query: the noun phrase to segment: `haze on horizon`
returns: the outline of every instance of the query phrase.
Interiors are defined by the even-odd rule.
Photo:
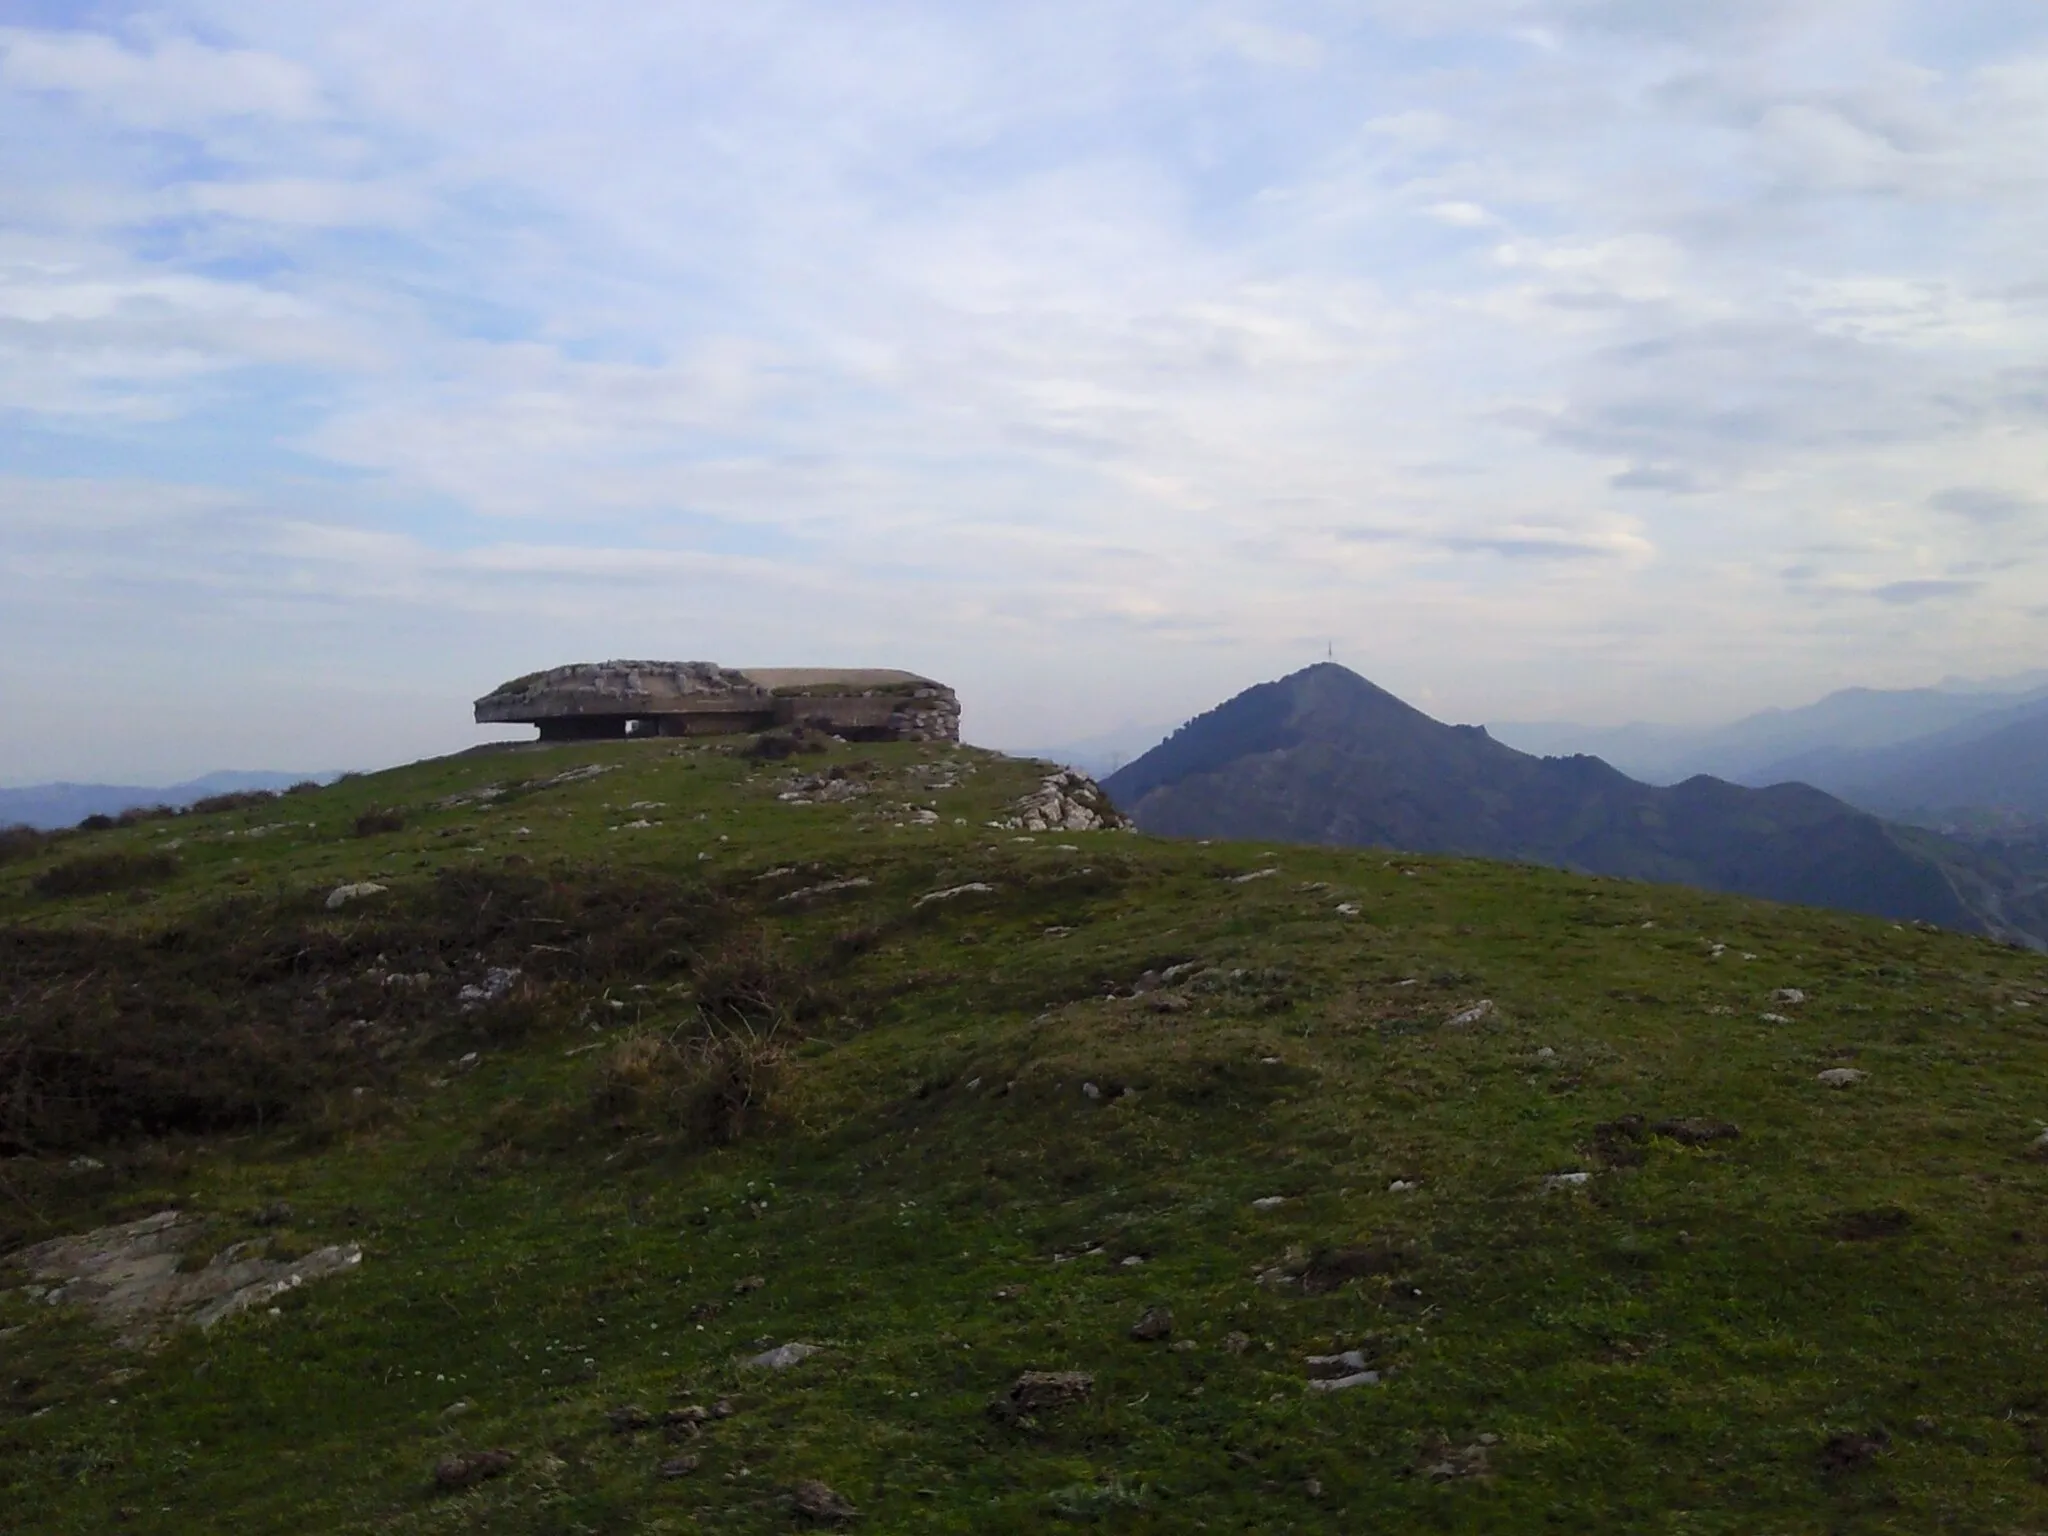
[[[371,767],[471,743],[470,699],[532,667],[617,656],[913,667],[958,688],[973,741],[1032,747],[1189,715],[1325,653],[1445,720],[1715,721],[1852,685],[1909,686],[2041,667],[2048,637],[2048,15],[2037,0],[1721,0],[1354,0],[1347,4],[765,5],[13,0],[0,45],[0,778],[165,782],[223,766]]]

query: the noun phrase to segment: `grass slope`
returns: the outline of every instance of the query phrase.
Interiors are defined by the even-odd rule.
[[[749,1532],[791,1529],[798,1480],[829,1482],[874,1530],[1647,1531],[2032,1531],[2048,1526],[2048,1170],[2031,1147],[2048,1107],[2048,963],[1972,938],[1692,892],[1476,861],[989,829],[1038,770],[974,751],[866,746],[769,766],[714,747],[627,742],[443,759],[245,811],[73,837],[0,868],[13,1135],[38,1144],[0,1164],[0,1248],[174,1205],[284,1252],[359,1240],[362,1268],[140,1356],[0,1274],[0,1520],[11,1531]],[[1012,1425],[986,1411],[1022,1370],[1093,1372],[1086,1402]],[[53,865],[131,852],[139,886],[75,896],[37,895]],[[684,1445],[611,1418],[725,1398],[735,1410]],[[509,1474],[459,1493],[433,1489],[438,1456],[494,1446],[514,1453]],[[1306,1386],[1305,1356],[1357,1347],[1387,1380],[1330,1395]],[[838,764],[871,792],[828,805],[781,802],[792,778]],[[1645,1128],[1668,1117],[1735,1122],[1740,1138],[1695,1145]],[[510,996],[465,1013],[457,994],[496,964],[521,970]],[[785,1373],[739,1363],[789,1339],[825,1347]],[[1172,1341],[1128,1337],[1152,1305],[1172,1308]],[[331,887],[375,877],[390,889],[329,912]],[[358,815],[400,809],[404,830],[357,838]],[[1196,970],[1131,996],[1140,976],[1193,962]],[[1869,1074],[1845,1091],[1815,1081],[1840,1064]],[[450,798],[519,780],[494,806]],[[586,763],[613,771],[541,788]]]

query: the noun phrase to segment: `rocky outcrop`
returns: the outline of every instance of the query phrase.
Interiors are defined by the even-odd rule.
[[[1130,824],[1091,777],[1074,769],[1063,769],[1044,778],[1037,792],[1018,801],[1012,808],[1013,814],[998,825],[1006,829],[1033,832],[1062,831],[1074,832],[1128,828]]]
[[[309,1281],[353,1269],[362,1261],[358,1244],[327,1246],[287,1261],[262,1256],[263,1243],[237,1242],[217,1252],[201,1267],[187,1268],[184,1256],[204,1235],[205,1223],[173,1210],[132,1222],[49,1241],[14,1254],[10,1260],[43,1284],[34,1289],[47,1304],[81,1304],[105,1324],[120,1330],[119,1343],[133,1347],[149,1344],[170,1327],[188,1322],[207,1330],[225,1318],[271,1300]]]
[[[617,739],[631,735],[680,736],[760,731],[787,725],[810,727],[849,739],[957,742],[960,707],[953,690],[919,674],[887,669],[729,669],[709,662],[615,661],[557,667],[507,682],[475,702],[478,724],[532,723],[543,740]]]

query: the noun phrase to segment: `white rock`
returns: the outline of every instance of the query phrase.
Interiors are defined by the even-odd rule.
[[[1401,1179],[1396,1179],[1389,1184],[1387,1192],[1394,1193],[1411,1192],[1419,1187],[1418,1182]]]
[[[1572,1171],[1546,1176],[1543,1181],[1543,1189],[1547,1192],[1584,1186],[1590,1181],[1591,1173],[1584,1171]]]
[[[1338,904],[1335,909],[1340,915],[1349,916],[1356,916],[1361,914],[1362,908],[1359,903],[1348,902]]]
[[[1099,1100],[1101,1096],[1101,1089],[1092,1082],[1084,1082],[1081,1086],[1082,1094],[1091,1100]]]
[[[1452,1016],[1447,1022],[1448,1027],[1464,1027],[1477,1023],[1491,1015],[1495,1010],[1495,1004],[1490,1000],[1482,1000],[1472,1006]]]
[[[1307,1356],[1306,1363],[1311,1370],[1334,1374],[1363,1372],[1370,1368],[1362,1351],[1354,1349],[1336,1354]]]
[[[1251,1203],[1255,1210],[1266,1211],[1274,1209],[1285,1203],[1287,1197],[1276,1195],[1256,1198]],[[2048,1132],[2044,1132],[2044,1137],[2048,1137]]]
[[[1864,1080],[1868,1074],[1862,1070],[1850,1068],[1834,1068],[1825,1070],[1817,1074],[1816,1081],[1834,1088],[1846,1088]]]
[[[1783,1006],[1798,1006],[1806,1001],[1806,994],[1800,988],[1786,987],[1777,989],[1771,995],[1771,1003]]]
[[[1535,1058],[1539,1061],[1548,1062],[1556,1060],[1557,1054],[1553,1047],[1545,1046],[1538,1049],[1535,1053]]]
[[[458,1003],[465,1012],[499,1001],[509,994],[520,975],[519,969],[506,967],[490,967],[481,982],[466,985],[458,992]]]
[[[1257,880],[1277,876],[1280,871],[1276,868],[1269,867],[1229,878],[1231,883],[1242,884]]]
[[[995,888],[988,883],[976,881],[950,888],[926,892],[913,902],[913,909],[920,908],[929,903],[956,899],[964,895],[993,893]]]
[[[374,882],[357,882],[338,886],[331,891],[325,901],[327,910],[338,910],[352,901],[383,893],[387,890],[387,886]]]
[[[780,1371],[788,1368],[819,1352],[821,1347],[801,1342],[791,1342],[776,1347],[750,1358],[745,1364],[754,1367]]]
[[[1766,1012],[1759,1015],[1760,1021],[1775,1025],[1787,1025],[1793,1022],[1789,1016],[1772,1012]]]

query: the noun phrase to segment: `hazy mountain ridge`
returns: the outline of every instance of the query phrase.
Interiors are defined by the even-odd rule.
[[[275,771],[220,770],[179,784],[158,787],[56,782],[0,789],[0,826],[25,825],[45,830],[73,826],[89,815],[115,815],[135,807],[162,805],[183,807],[209,795],[256,789],[280,790],[305,780],[327,783],[337,776],[332,772],[312,774]]]
[[[1483,727],[1444,725],[1341,667],[1325,663],[1249,690],[1186,725],[1153,751],[1105,781],[1105,788],[1147,831],[1186,836],[1262,838],[1504,858],[1994,932],[2009,932],[2015,916],[1991,910],[1982,895],[1996,871],[1961,882],[1941,855],[1943,841],[1923,832],[1905,840],[1882,821],[1803,783],[1754,789],[1699,775],[1670,788],[1643,784],[1596,757],[1539,758],[1496,742]]]
[[[1594,753],[1645,783],[1674,783],[1700,772],[1754,786],[1797,779],[1840,794],[1837,784],[1882,779],[1890,769],[1885,753],[1943,741],[1958,743],[1990,734],[2001,726],[2048,707],[2048,681],[2035,672],[2015,678],[1908,690],[1845,689],[1800,708],[1762,711],[1716,728],[1680,728],[1638,722],[1618,727],[1592,727],[1561,722],[1499,723],[1490,727],[1496,738],[1522,751],[1548,756]]]

